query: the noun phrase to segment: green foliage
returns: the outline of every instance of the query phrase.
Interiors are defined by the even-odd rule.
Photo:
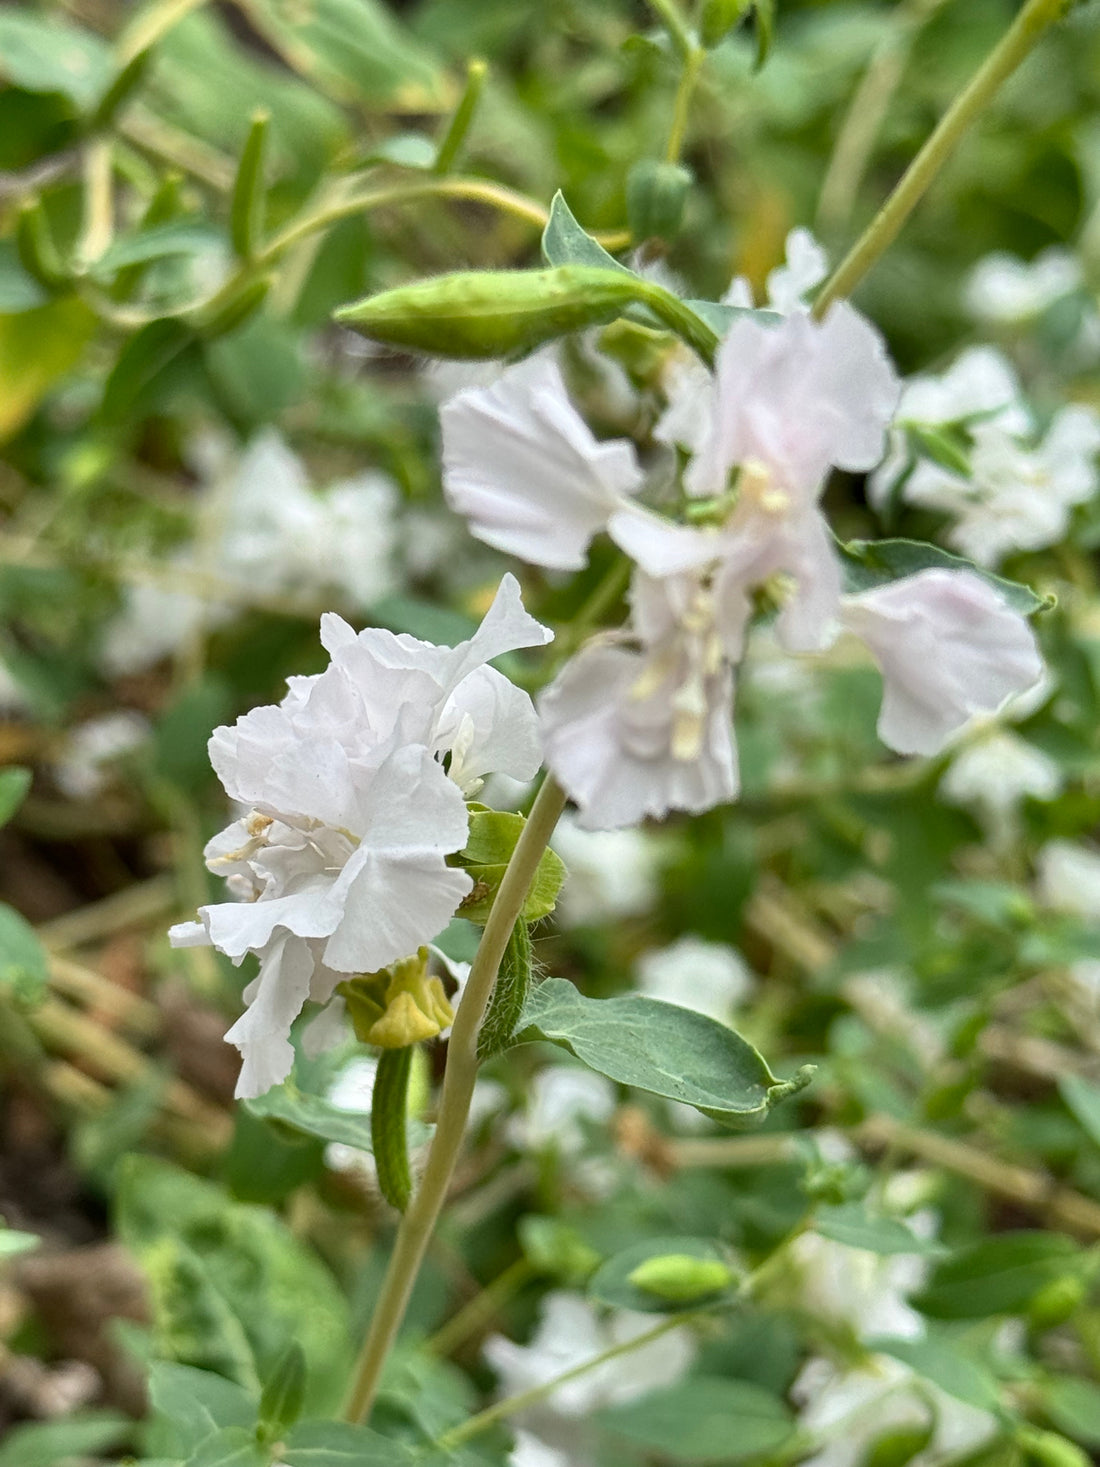
[[[735,1461],[778,1449],[792,1435],[793,1423],[786,1407],[780,1398],[749,1382],[703,1377],[690,1377],[677,1386],[651,1394],[640,1403],[604,1410],[598,1417],[601,1426],[619,1437],[678,1462]]]
[[[1022,1311],[1043,1286],[1064,1273],[1081,1255],[1073,1240],[1055,1233],[1013,1232],[993,1236],[961,1249],[937,1265],[926,1288],[913,1301],[928,1316],[940,1319],[973,1319]]]
[[[773,1106],[808,1085],[811,1073],[805,1070],[789,1081],[777,1081],[758,1052],[736,1033],[696,1012],[637,995],[601,1000],[588,999],[562,979],[547,979],[532,990],[520,1021],[519,1042],[545,1039],[569,1050],[591,1068],[617,1082],[688,1104],[730,1127],[741,1128],[761,1122]]]
[[[469,872],[475,886],[460,906],[460,915],[466,920],[481,924],[487,920],[502,879],[525,824],[521,815],[484,809],[473,809],[470,818],[469,838],[466,845],[453,862]],[[536,922],[552,913],[565,875],[565,866],[553,850],[547,850],[541,857],[522,911],[522,920],[528,923]]]
[[[602,1303],[646,1313],[675,1313],[685,1308],[710,1306],[732,1296],[734,1277],[729,1265],[726,1252],[717,1241],[700,1238],[664,1238],[658,1237],[630,1247],[608,1259],[595,1271],[588,1283],[589,1296]]]

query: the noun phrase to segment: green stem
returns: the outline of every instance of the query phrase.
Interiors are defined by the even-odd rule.
[[[682,60],[686,63],[696,46],[695,38],[674,0],[648,0],[650,7],[662,22]]]
[[[455,1019],[449,1043],[436,1129],[421,1182],[400,1225],[369,1329],[356,1366],[343,1418],[353,1422],[366,1420],[375,1399],[383,1366],[400,1328],[417,1275],[448,1190],[461,1146],[478,1068],[477,1049],[478,1033],[507,944],[531,883],[565,803],[564,793],[549,774],[541,787],[498,890]]]
[[[650,1330],[632,1339],[611,1347],[552,1379],[528,1390],[503,1399],[442,1435],[436,1445],[447,1451],[452,1450],[499,1421],[540,1403],[560,1388],[601,1365],[651,1343],[694,1317],[693,1313],[680,1313],[667,1316]]]
[[[481,97],[488,68],[485,60],[475,58],[468,60],[466,86],[438,148],[433,171],[438,175],[444,175],[449,172],[465,140]]]
[[[678,297],[654,282],[639,278],[635,287],[636,298],[645,305],[689,345],[706,364],[712,367],[720,340],[715,332]]]
[[[672,164],[679,161],[682,150],[694,92],[706,53],[702,47],[694,44],[683,59],[683,65],[674,103],[673,114],[666,150],[666,160]]]
[[[534,1270],[526,1258],[519,1258],[466,1304],[427,1341],[426,1349],[437,1356],[449,1356],[468,1339],[482,1329],[498,1312],[503,1304],[534,1276]]]
[[[942,118],[879,212],[819,293],[814,303],[814,315],[819,319],[836,299],[847,297],[898,235],[905,221],[973,122],[981,115],[1003,83],[1032,50],[1042,35],[1065,11],[1067,0],[1028,0],[1014,22]]]

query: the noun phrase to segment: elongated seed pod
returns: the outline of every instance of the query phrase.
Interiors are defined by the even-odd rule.
[[[520,918],[513,927],[478,1037],[478,1058],[484,1061],[505,1049],[514,1034],[525,1002],[532,978],[532,950],[528,923]]]
[[[407,1096],[413,1046],[409,1045],[401,1048],[386,1049],[381,1052],[372,1095],[371,1122],[372,1145],[380,1190],[387,1201],[402,1213],[407,1209],[412,1190],[407,1141]]]

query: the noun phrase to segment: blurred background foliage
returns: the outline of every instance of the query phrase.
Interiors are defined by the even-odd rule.
[[[315,1127],[231,1108],[235,1057],[220,1038],[239,1001],[240,976],[210,952],[169,953],[163,929],[212,894],[200,852],[226,813],[204,749],[210,730],[321,665],[315,623],[321,609],[447,642],[467,633],[498,580],[504,561],[466,539],[440,500],[436,406],[463,375],[369,348],[330,322],[334,308],[369,292],[447,269],[533,264],[548,200],[559,187],[586,228],[627,244],[629,170],[664,153],[678,72],[673,49],[644,4],[525,0],[252,0],[65,3],[0,7],[0,764],[0,1065],[0,1210],[12,1231],[0,1268],[0,1424],[27,1423],[0,1445],[2,1467],[81,1460],[132,1448],[151,1461],[222,1461],[182,1428],[178,1400],[212,1391],[185,1367],[235,1382],[211,1419],[240,1430],[290,1336],[306,1351],[308,1411],[334,1411],[393,1227],[356,1147],[363,1120],[335,1124],[332,1088],[348,1054],[296,1076],[326,1114]],[[379,1419],[393,1439],[439,1434],[495,1388],[480,1345],[490,1332],[529,1336],[548,1287],[577,1289],[593,1262],[660,1234],[714,1237],[751,1263],[824,1210],[855,1206],[862,1235],[831,1221],[838,1256],[890,1257],[868,1222],[933,1206],[946,1253],[921,1274],[926,1353],[915,1373],[995,1414],[980,1445],[953,1452],[890,1419],[830,1465],[946,1460],[1073,1465],[1100,1445],[1100,856],[1100,611],[1096,596],[1100,509],[1094,495],[1059,546],[1010,558],[1008,570],[1059,600],[1040,620],[1052,686],[1010,729],[1054,770],[1036,786],[995,764],[982,783],[948,782],[956,754],[922,765],[890,761],[873,735],[878,679],[844,653],[805,676],[755,648],[738,699],[745,796],[738,806],[640,835],[590,840],[567,825],[558,844],[574,875],[559,923],[537,939],[541,965],[599,995],[640,984],[688,1003],[716,960],[720,1010],[784,1069],[818,1063],[815,1085],[743,1140],[611,1087],[538,1115],[548,1056],[528,1045],[494,1063],[488,1097]],[[1009,0],[782,0],[764,67],[750,20],[708,53],[682,151],[694,178],[675,238],[634,243],[698,295],[716,297],[741,272],[760,290],[793,225],[809,225],[837,259],[1017,10]],[[885,333],[902,372],[941,370],[964,345],[993,340],[1013,361],[1040,424],[1068,399],[1100,406],[1100,349],[1090,334],[1100,270],[1100,12],[1085,4],[1047,38],[950,163],[856,299]],[[727,1330],[704,1330],[688,1380],[756,1385],[782,1431],[678,1447],[663,1416],[596,1400],[598,1426],[568,1461],[626,1464],[812,1457],[812,1439],[794,1436],[790,1388],[810,1355],[859,1368],[867,1337],[800,1286],[793,1262]],[[966,303],[971,268],[995,251],[1030,260],[1053,245],[1076,252],[1080,282],[1022,318],[978,319]],[[594,425],[645,440],[653,412],[575,343],[571,379]],[[839,532],[938,534],[939,522],[908,507],[880,521],[854,479],[829,491]],[[526,574],[527,604],[551,623],[570,620],[602,571],[568,582]],[[438,155],[476,56],[488,75],[457,160]],[[238,179],[250,147],[263,175],[262,218]],[[412,1347],[476,1300],[433,1356]],[[484,1455],[453,1460],[504,1462],[511,1442],[489,1432]],[[158,1415],[139,1429],[149,1362]],[[684,937],[712,945],[651,965]],[[461,923],[446,939],[456,960],[471,956]],[[708,1416],[688,1390],[672,1419]]]

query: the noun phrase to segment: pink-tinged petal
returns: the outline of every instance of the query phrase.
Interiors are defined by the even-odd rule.
[[[672,747],[673,699],[678,691],[674,666],[669,683],[641,696],[640,680],[649,670],[646,655],[598,644],[581,651],[543,693],[539,706],[548,765],[579,809],[578,824],[587,829],[615,829],[675,810],[699,812],[733,799],[737,791],[736,760],[730,716],[732,681],[728,667],[707,681],[704,706],[699,710],[699,745],[690,757],[678,757]]]
[[[884,693],[877,731],[885,744],[903,754],[936,755],[974,716],[994,714],[1010,698],[1031,689],[1043,675],[1043,662],[1028,620],[1010,608],[1000,593],[975,572],[931,569],[844,599],[842,623],[867,645],[883,673]]]
[[[699,569],[720,558],[726,543],[726,538],[721,531],[709,528],[694,528],[674,523],[640,506],[630,505],[619,510],[610,519],[608,529],[612,539],[647,574],[653,577],[674,576],[690,570]]]
[[[622,497],[635,494],[643,482],[632,445],[624,440],[599,442],[572,406],[559,367],[544,353],[506,370],[493,386],[462,391],[441,408],[445,497],[455,511],[469,520],[471,532],[485,543],[534,564],[557,569],[578,569],[583,565],[588,544]]]
[[[289,1038],[290,1027],[306,1001],[315,958],[306,943],[285,933],[275,938],[260,956],[260,974],[250,988],[249,1007],[225,1035],[226,1039],[240,1050],[243,1062],[235,1093],[238,1098],[255,1098],[284,1080],[292,1069],[294,1054]]]

